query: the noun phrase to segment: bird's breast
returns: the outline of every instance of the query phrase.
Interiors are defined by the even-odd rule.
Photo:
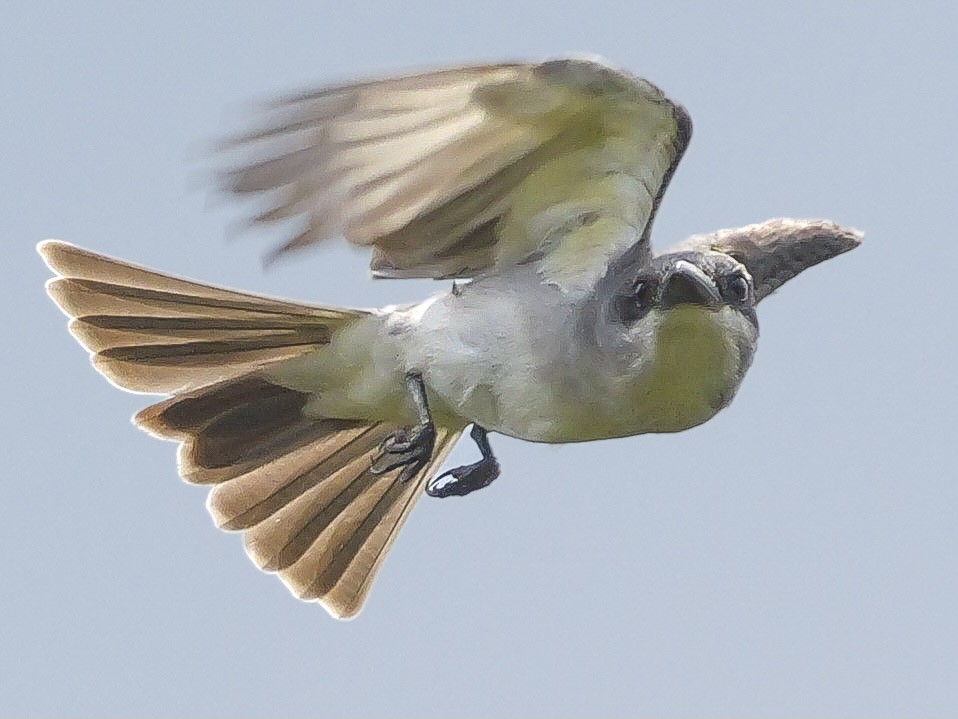
[[[404,361],[409,371],[422,371],[436,413],[464,422],[476,422],[487,429],[531,441],[560,443],[601,439],[651,432],[675,432],[703,423],[731,400],[751,359],[758,329],[741,313],[726,307],[715,310],[687,304],[663,311],[654,310],[635,327],[635,336],[615,347],[595,347],[575,329],[574,308],[559,306],[551,296],[526,296],[532,291],[545,292],[541,286],[529,284],[525,293],[497,286],[484,294],[482,284],[458,297],[449,295],[430,305],[404,335]]]
[[[712,310],[694,305],[680,305],[663,313],[657,327],[652,358],[645,370],[633,378],[627,397],[632,409],[627,414],[640,432],[674,432],[690,428],[707,421],[732,400],[751,361],[758,331],[742,314],[728,307]]]
[[[627,366],[611,361],[583,362],[566,375],[533,383],[509,396],[500,398],[498,408],[500,431],[534,441],[557,442],[586,441],[654,432],[676,432],[696,426],[708,420],[731,401],[751,360],[757,337],[757,328],[740,313],[728,308],[712,310],[692,305],[681,305],[653,318],[647,338],[637,344],[643,349]]]

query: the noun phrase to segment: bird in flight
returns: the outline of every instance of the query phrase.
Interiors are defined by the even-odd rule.
[[[230,193],[264,193],[270,203],[253,223],[290,220],[299,231],[273,253],[284,254],[337,237],[370,249],[374,277],[453,279],[452,288],[415,305],[368,310],[313,305],[252,295],[164,275],[57,241],[41,242],[39,251],[56,276],[46,286],[99,371],[120,388],[169,397],[137,413],[135,423],[155,436],[179,441],[179,472],[187,482],[210,485],[208,508],[219,528],[244,532],[247,553],[262,570],[276,573],[298,598],[320,602],[335,618],[351,618],[361,610],[377,570],[419,496],[465,495],[492,483],[501,471],[487,436],[494,432],[536,442],[565,443],[689,429],[706,421],[731,402],[757,349],[757,303],[804,269],[858,246],[863,235],[828,221],[781,219],[691,237],[667,253],[653,254],[649,238],[653,217],[692,134],[689,114],[654,85],[597,59],[567,58],[542,62],[470,66],[330,87],[283,98],[266,106],[252,130],[223,144],[239,161],[219,178]],[[469,427],[481,458],[438,475],[438,469],[462,433]]]

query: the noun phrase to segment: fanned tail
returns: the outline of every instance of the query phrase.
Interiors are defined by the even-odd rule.
[[[309,419],[300,414],[308,395],[274,385],[255,373],[173,398],[140,412],[134,420],[155,435],[181,441],[179,471],[188,482],[213,484],[207,504],[217,526],[225,530],[244,531],[247,554],[264,571],[275,572],[299,599],[320,602],[335,618],[351,618],[361,610],[379,566],[429,478],[440,467],[461,431],[438,428],[434,453],[429,463],[407,482],[398,481],[401,468],[381,475],[370,472],[381,443],[396,426],[355,420]]]
[[[48,294],[71,319],[70,331],[92,354],[95,367],[118,386],[136,392],[169,394],[202,386],[245,373],[260,366],[304,354],[329,343],[332,334],[342,326],[367,314],[362,310],[319,307],[248,294],[176,278],[106,257],[60,241],[45,241],[37,248],[49,267],[60,276],[47,283]]]
[[[47,284],[50,295],[71,318],[70,330],[91,353],[95,367],[117,385],[133,391],[174,395],[138,413],[135,423],[158,437],[180,441],[179,472],[186,481],[212,485],[207,504],[216,524],[224,530],[244,531],[247,553],[262,570],[276,573],[299,599],[319,602],[336,618],[351,618],[361,610],[376,572],[425,485],[453,447],[462,430],[439,427],[432,459],[406,482],[397,480],[402,468],[378,475],[369,470],[383,440],[398,427],[386,422],[306,416],[302,410],[312,395],[271,382],[265,369],[275,363],[313,351],[328,343],[337,330],[367,313],[357,310],[310,306],[217,288],[160,274],[59,242],[47,241],[38,250],[59,277]]]

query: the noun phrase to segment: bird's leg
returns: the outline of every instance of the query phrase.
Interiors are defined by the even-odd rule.
[[[436,432],[430,414],[424,385],[421,373],[411,372],[406,375],[405,381],[418,415],[418,424],[408,429],[398,429],[386,437],[380,445],[380,453],[372,463],[371,470],[372,474],[382,474],[403,466],[399,479],[405,482],[412,478],[431,458],[435,442]]]
[[[498,477],[500,468],[489,443],[486,430],[478,424],[474,424],[470,435],[480,450],[482,458],[477,462],[452,469],[428,482],[426,489],[427,494],[434,497],[463,496],[473,491],[484,488]],[[447,477],[452,478],[443,484],[442,480]]]

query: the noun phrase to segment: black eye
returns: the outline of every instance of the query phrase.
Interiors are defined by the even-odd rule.
[[[633,298],[636,304],[644,308],[650,306],[654,298],[655,287],[652,281],[640,278],[636,280],[633,286]]]
[[[748,280],[743,275],[737,274],[730,277],[727,284],[726,290],[729,299],[738,302],[744,302],[748,300],[750,293],[750,288]]]
[[[612,305],[617,320],[629,323],[639,320],[646,315],[654,302],[656,286],[653,280],[638,278],[623,290],[623,294],[617,295],[614,299]]]

